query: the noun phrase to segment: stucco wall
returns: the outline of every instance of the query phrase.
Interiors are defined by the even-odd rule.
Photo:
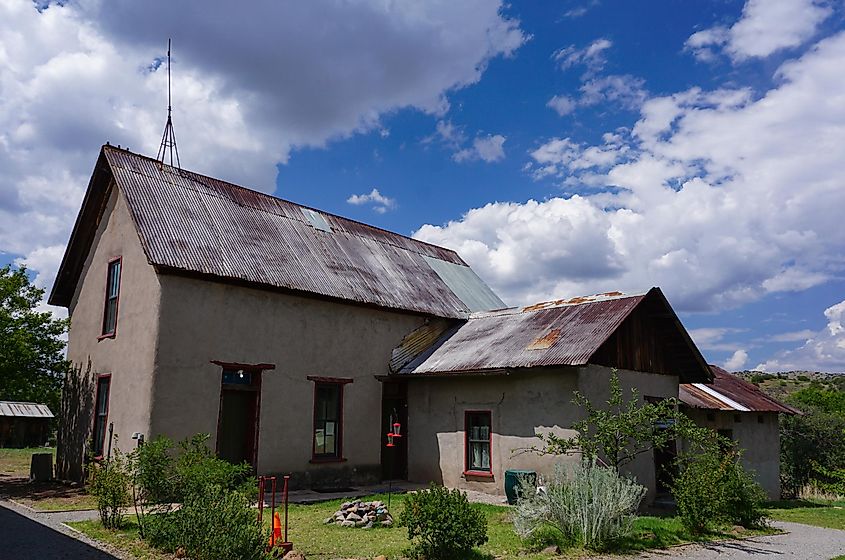
[[[108,413],[108,422],[113,423],[118,445],[123,450],[134,449],[135,443],[130,439],[133,432],[148,433],[157,332],[160,287],[153,267],[148,264],[123,195],[112,186],[106,207],[69,308],[71,323],[68,339],[68,359],[84,368],[90,357],[93,373],[111,373],[111,382]],[[122,257],[117,326],[114,338],[99,339],[102,330],[108,262],[117,255]]]
[[[292,483],[301,486],[339,481],[374,481],[380,474],[380,448],[383,438],[381,422],[381,385],[374,375],[386,375],[391,352],[406,334],[423,324],[423,317],[172,275],[162,275],[161,337],[158,356],[159,377],[155,387],[152,434],[165,434],[177,440],[199,432],[209,433],[215,446],[221,385],[221,368],[210,361],[250,364],[269,363],[277,367],[263,374],[257,470],[261,473],[295,473]],[[355,379],[344,387],[344,417],[343,450],[346,461],[332,464],[311,464],[314,383],[306,379],[308,375]]]
[[[745,467],[754,472],[755,478],[772,500],[780,499],[779,456],[780,449],[778,415],[774,413],[711,411],[696,409],[685,409],[684,412],[699,425],[717,430],[724,429],[732,430],[734,440],[743,451],[742,462]],[[708,419],[708,414],[712,415],[712,420]]]
[[[584,411],[572,405],[573,391],[577,389],[594,403],[605,402],[609,396],[610,368],[592,365],[582,368],[550,368],[493,376],[468,376],[453,378],[414,379],[409,381],[409,419],[408,433],[409,455],[409,479],[422,482],[433,480],[449,486],[500,494],[504,492],[504,471],[510,469],[525,469],[550,475],[556,463],[577,461],[577,457],[553,457],[517,451],[540,445],[538,434],[552,432],[566,437],[572,434],[571,425],[583,417]],[[493,478],[464,476],[464,413],[469,410],[490,410],[493,432],[491,456]],[[678,378],[673,376],[624,371],[619,371],[620,383],[627,396],[631,387],[637,386],[640,396],[668,397],[677,396]],[[649,488],[648,502],[654,497],[654,467],[652,453],[645,453],[627,469]]]

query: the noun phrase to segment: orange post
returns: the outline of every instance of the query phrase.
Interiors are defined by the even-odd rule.
[[[273,516],[273,531],[269,543],[271,548],[272,547],[276,546],[276,542],[281,543],[282,534],[281,533],[281,522],[279,513],[275,512]]]

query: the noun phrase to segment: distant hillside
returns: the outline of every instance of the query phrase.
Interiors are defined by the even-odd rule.
[[[757,385],[765,392],[776,399],[784,401],[792,394],[802,389],[812,387],[819,389],[845,392],[845,374],[837,373],[802,371],[795,371],[775,373],[766,373],[746,370],[733,373],[748,380]]]

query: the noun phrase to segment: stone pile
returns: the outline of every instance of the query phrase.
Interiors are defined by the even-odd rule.
[[[364,501],[353,501],[349,502],[344,502],[341,507],[333,516],[326,519],[324,524],[334,524],[345,527],[353,527],[369,529],[377,525],[388,527],[392,525],[394,521],[385,504],[380,501],[362,502]]]

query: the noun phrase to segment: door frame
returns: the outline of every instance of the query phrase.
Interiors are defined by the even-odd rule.
[[[251,444],[250,463],[254,471],[257,471],[260,428],[260,417],[263,371],[276,369],[274,364],[247,364],[224,362],[213,360],[212,363],[220,367],[219,373],[220,377],[220,390],[216,431],[215,454],[219,456],[220,450],[220,440],[223,410],[223,398],[226,391],[241,391],[255,393],[253,432],[253,440]],[[223,384],[223,371],[229,369],[241,369],[252,374],[251,385]]]

